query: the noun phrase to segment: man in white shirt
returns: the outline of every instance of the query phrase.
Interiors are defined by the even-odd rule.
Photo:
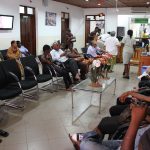
[[[118,49],[120,46],[119,40],[115,37],[115,31],[113,31],[110,33],[110,37],[107,38],[104,44],[105,46],[105,50],[111,54],[112,56],[113,54],[112,63],[111,61],[111,66],[110,70],[113,71],[113,68],[116,62],[116,57],[118,54],[119,49],[118,51]]]
[[[96,41],[92,41],[92,44],[88,47],[87,51],[87,55],[88,53],[91,57],[95,57],[93,58],[99,57],[98,53],[99,54],[101,50],[97,45],[97,42]]]
[[[22,57],[25,57],[30,55],[30,54],[27,48],[26,49],[23,45],[22,46],[20,41],[19,41],[17,41],[17,45],[22,55]]]
[[[66,68],[71,72],[74,80],[77,81],[75,80],[80,80],[80,77],[78,71],[78,67],[76,61],[72,59],[69,59],[66,57],[67,53],[60,49],[59,44],[56,42],[54,42],[52,48],[53,46],[53,48],[50,53],[52,57],[53,62],[54,61],[57,61],[63,63]]]

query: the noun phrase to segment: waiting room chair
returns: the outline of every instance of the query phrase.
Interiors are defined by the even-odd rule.
[[[0,50],[0,51],[2,55],[4,60],[7,60],[7,49],[3,49],[5,50]]]
[[[12,103],[11,100],[19,96],[21,96],[21,100],[24,101],[23,92],[21,86],[17,77],[12,72],[8,72],[6,73],[3,68],[2,66],[2,62],[0,62],[0,107],[3,106],[7,106],[12,108],[19,109],[23,110],[24,106],[20,106]]]
[[[38,85],[36,77],[35,77],[33,72],[30,68],[26,67],[22,70],[24,73],[24,78],[22,81],[21,73],[21,69],[20,71],[19,65],[16,61],[15,59],[13,60],[8,60],[1,62],[1,64],[3,68],[3,69],[6,73],[10,72],[14,73],[17,77],[19,82],[20,82],[21,87],[23,91],[23,96],[27,98],[33,98],[33,95],[29,94],[26,93],[29,92],[32,88],[32,91],[34,87],[36,90],[36,92],[37,98],[39,93],[38,86]],[[21,68],[23,69],[23,67]]]
[[[49,87],[52,83],[51,80],[52,82],[52,77],[51,72],[48,67],[47,70],[48,68],[48,73],[44,73],[44,72],[41,74],[40,75],[39,68],[38,64],[35,58],[35,56],[31,55],[32,56],[24,57],[23,57],[20,59],[22,64],[24,68],[27,67],[32,69],[37,79],[38,84],[41,83],[47,82],[48,80],[49,84],[48,82]],[[52,92],[50,89],[45,89],[44,87],[46,86],[43,86],[39,89],[46,90],[50,90]]]
[[[57,86],[56,88],[56,90],[61,88],[59,86],[63,86],[65,84],[60,84],[62,83],[58,82],[64,80],[62,79],[62,75],[61,75],[58,73],[57,73],[55,69],[52,65],[42,64],[41,57],[41,55],[38,56],[38,57],[42,65],[43,70],[41,70],[45,73],[48,73],[50,69],[51,72],[53,85],[55,85]],[[55,64],[61,66],[59,67],[64,67],[64,68],[66,67],[62,64],[64,63],[55,62]]]

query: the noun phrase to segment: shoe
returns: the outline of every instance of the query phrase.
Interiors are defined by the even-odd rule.
[[[123,72],[123,77],[125,74],[125,72]]]
[[[6,137],[10,134],[9,133],[5,131],[0,129],[0,136],[5,137]]]
[[[123,76],[123,78],[127,79],[131,79],[130,78],[129,76]]]

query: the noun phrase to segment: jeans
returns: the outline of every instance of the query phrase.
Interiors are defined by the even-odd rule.
[[[122,141],[116,140],[101,141],[101,139],[98,139],[98,136],[95,131],[93,131],[85,133],[81,142],[80,146],[80,150],[117,150],[120,146]]]

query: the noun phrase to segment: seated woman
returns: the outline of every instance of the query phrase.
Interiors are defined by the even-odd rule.
[[[114,140],[102,141],[101,137],[101,133],[100,130],[96,130],[88,132],[83,134],[79,134],[69,135],[70,138],[74,145],[76,149],[77,150],[116,150],[119,148],[122,150],[130,150],[135,149],[137,150],[138,148],[139,142],[141,147],[140,138],[146,130],[150,129],[150,123],[149,121],[150,117],[148,113],[147,112],[147,108],[148,110],[147,104],[143,105],[132,104],[130,108],[131,110],[131,119],[129,127],[123,140],[123,141],[118,140]],[[144,127],[140,129],[139,128],[140,123],[144,120],[148,120],[146,121],[148,122],[146,126],[142,126]],[[150,103],[150,99],[148,96],[144,96],[147,98],[139,99],[143,101],[148,100]],[[111,129],[114,129],[112,128],[114,127],[110,126]]]
[[[66,90],[71,90],[70,85],[71,87],[72,83],[71,79],[69,75],[69,73],[65,68],[58,66],[52,62],[51,53],[50,55],[50,50],[51,50],[49,45],[44,45],[43,48],[43,55],[41,57],[41,61],[44,67],[44,65],[49,65],[49,67],[50,67],[53,74],[54,76],[54,70],[59,74],[59,75],[63,76],[63,79],[65,84]],[[53,67],[54,69],[53,71]]]
[[[81,53],[80,55],[78,51],[75,47],[74,49],[72,48],[73,49],[68,49],[67,52],[67,57],[70,58],[74,59],[77,63],[79,70],[80,68],[80,72],[81,76],[80,74],[81,81],[82,80],[86,79],[86,73],[88,73],[88,64],[84,62],[84,59],[82,55],[81,57]]]

